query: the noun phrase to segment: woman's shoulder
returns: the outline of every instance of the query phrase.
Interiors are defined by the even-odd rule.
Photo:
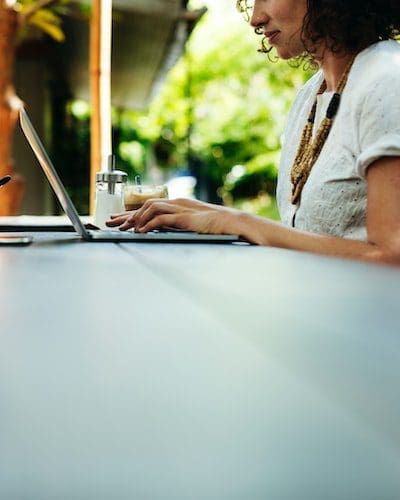
[[[359,80],[359,90],[363,89],[367,91],[379,84],[380,87],[387,85],[395,85],[400,83],[400,44],[393,40],[386,40],[374,44],[369,47],[360,53],[357,57],[354,64],[354,77]]]
[[[371,45],[358,54],[357,59],[366,64],[372,61],[376,62],[381,61],[385,63],[392,63],[397,65],[399,63],[398,59],[400,55],[400,43],[394,40],[383,40],[385,41],[380,41]]]
[[[398,95],[400,87],[400,44],[392,40],[379,42],[371,46],[359,53],[354,62],[349,78],[345,93],[346,106],[354,110],[356,114],[369,112],[376,109],[377,107],[385,112],[398,113],[400,100],[398,99]]]

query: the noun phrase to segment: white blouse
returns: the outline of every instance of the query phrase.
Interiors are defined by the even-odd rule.
[[[291,109],[283,138],[283,143],[278,180],[277,199],[282,222],[289,226],[309,232],[366,241],[367,237],[366,225],[367,191],[366,170],[378,158],[388,156],[400,156],[400,44],[391,40],[376,43],[358,54],[349,75],[348,81],[342,96],[340,106],[327,140],[303,190],[300,203],[296,205],[291,204],[291,186],[290,173],[296,155],[302,132],[317,92],[323,80],[323,75],[321,71],[314,75],[299,92]],[[329,102],[330,95],[323,96],[318,100],[319,118],[323,116]]]

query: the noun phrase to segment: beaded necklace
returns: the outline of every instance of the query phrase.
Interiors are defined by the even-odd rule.
[[[325,117],[317,130],[314,141],[312,137],[313,128],[315,120],[317,105],[317,97],[325,92],[327,88],[325,79],[319,89],[315,100],[302,134],[301,140],[291,172],[292,191],[291,204],[297,204],[301,197],[302,190],[310,174],[312,168],[318,158],[330,132],[334,118],[336,115],[339,107],[341,96],[346,85],[348,78],[354,59],[354,57],[346,68],[342,76],[336,91],[331,98]]]

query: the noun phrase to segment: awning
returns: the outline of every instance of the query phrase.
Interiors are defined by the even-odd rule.
[[[205,9],[192,12],[186,9],[187,1],[177,0],[114,0],[113,27],[112,76],[112,102],[115,106],[134,109],[142,109],[146,107],[171,67],[176,63],[182,53],[191,30],[199,18],[204,14]],[[65,20],[66,41],[65,46],[66,66],[70,89],[75,98],[89,100],[89,25],[86,21],[74,18]]]

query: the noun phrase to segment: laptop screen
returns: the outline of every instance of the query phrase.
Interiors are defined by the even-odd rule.
[[[32,149],[44,172],[56,195],[63,209],[70,219],[76,231],[83,237],[87,236],[87,232],[79,217],[78,213],[73,204],[46,151],[24,107],[20,105],[19,110],[20,125]]]

